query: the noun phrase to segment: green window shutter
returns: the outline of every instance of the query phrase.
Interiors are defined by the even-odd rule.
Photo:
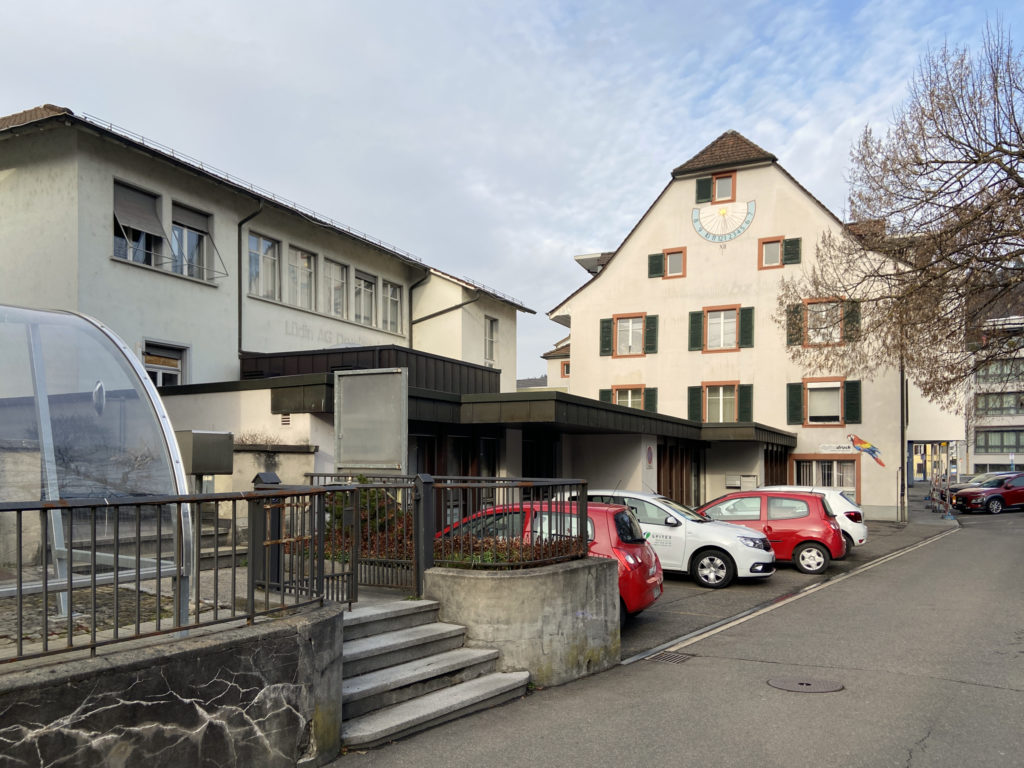
[[[647,315],[645,319],[644,328],[644,354],[653,354],[658,352],[658,315]]]
[[[787,345],[791,345],[802,344],[804,335],[803,330],[803,304],[794,304],[787,309],[786,318],[786,341]]]
[[[787,424],[802,424],[804,420],[803,415],[803,387],[802,383],[787,383]]]
[[[648,278],[655,278],[662,277],[664,273],[664,255],[661,253],[648,254]]]
[[[599,389],[599,400],[602,402],[611,403],[613,402],[612,393],[612,389]]]
[[[691,351],[703,349],[703,311],[692,311],[689,316],[689,342],[688,349]]]
[[[643,396],[643,410],[651,412],[657,412],[657,388],[648,387],[644,389]]]
[[[851,300],[843,301],[843,341],[858,341],[860,334],[861,323],[860,312],[860,306],[858,301]]]
[[[696,178],[696,203],[706,203],[711,201],[712,197],[712,177]]]
[[[783,264],[797,264],[801,263],[801,238],[783,239]]]
[[[843,387],[844,417],[845,423],[861,423],[861,382],[857,380],[845,382]]]
[[[754,307],[741,307],[739,314],[740,327],[739,330],[739,348],[751,348],[754,344]]]
[[[599,339],[601,356],[610,356],[613,352],[613,320],[610,318],[600,319],[600,330]]]
[[[738,388],[737,422],[753,422],[753,392],[752,394],[753,385],[747,384],[741,384]]]
[[[690,386],[687,391],[688,397],[688,413],[687,418],[692,421],[702,422],[702,386]]]

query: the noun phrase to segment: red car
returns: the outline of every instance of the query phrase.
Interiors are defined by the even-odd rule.
[[[588,524],[587,535],[589,555],[617,559],[621,618],[636,614],[653,604],[663,591],[663,574],[659,558],[647,540],[634,514],[625,506],[588,502],[587,506]],[[575,502],[532,501],[486,509],[449,526],[437,534],[437,538],[462,536],[535,539],[579,535],[576,527]]]
[[[797,569],[805,573],[814,574],[823,572],[833,558],[840,559],[845,553],[845,543],[838,525],[822,494],[757,490],[731,493],[709,502],[696,511],[709,518],[737,524],[765,533],[780,560],[792,559]]]
[[[992,514],[997,514],[1008,508],[1024,506],[1024,473],[998,475],[976,486],[964,488],[955,492],[951,500],[953,506],[962,512],[973,512],[986,511]]]

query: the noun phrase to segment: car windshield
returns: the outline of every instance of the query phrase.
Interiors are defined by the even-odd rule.
[[[659,503],[670,508],[680,516],[691,521],[704,523],[709,522],[708,519],[697,513],[691,508],[676,502],[666,497],[658,497],[657,498]]]
[[[844,490],[839,492],[845,499],[853,505],[857,507],[856,501],[853,495],[850,491]]]
[[[1007,478],[1002,476],[998,476],[990,479],[980,484],[984,488],[991,488],[1000,487]]]

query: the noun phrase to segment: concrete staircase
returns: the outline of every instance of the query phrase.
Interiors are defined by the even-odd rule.
[[[372,747],[523,695],[529,680],[529,672],[495,673],[499,652],[495,650],[463,647],[465,627],[438,622],[438,602],[426,600],[401,600],[351,610],[344,615],[344,631],[342,706],[342,744],[346,749]]]

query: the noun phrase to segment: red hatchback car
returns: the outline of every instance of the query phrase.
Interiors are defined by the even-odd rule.
[[[621,616],[634,615],[653,604],[663,591],[663,574],[659,558],[644,534],[634,514],[625,506],[588,502],[587,507],[587,536],[589,555],[617,559]],[[508,538],[521,537],[525,540],[579,535],[576,528],[575,503],[565,502],[533,501],[485,509],[447,527],[437,534],[438,538],[466,536]]]
[[[792,559],[797,569],[805,573],[814,574],[823,572],[833,558],[841,558],[845,552],[845,543],[833,513],[822,494],[761,490],[730,493],[705,504],[696,511],[708,518],[738,524],[765,533],[779,560]]]

